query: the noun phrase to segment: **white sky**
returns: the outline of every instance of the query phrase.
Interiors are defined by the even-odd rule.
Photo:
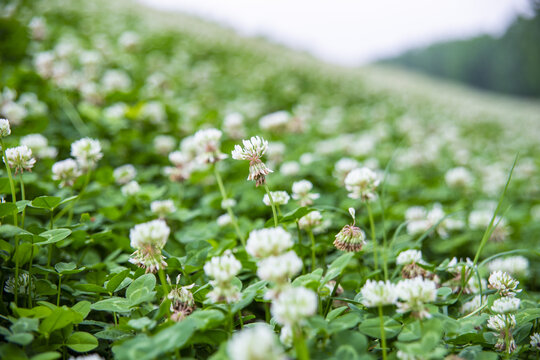
[[[181,11],[223,24],[246,36],[263,36],[292,48],[307,51],[324,60],[345,65],[357,65],[400,53],[408,49],[447,39],[465,38],[484,33],[500,35],[517,15],[531,13],[529,2],[525,0],[137,0],[160,9]]]

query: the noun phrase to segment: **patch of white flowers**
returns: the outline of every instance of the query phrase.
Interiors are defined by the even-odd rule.
[[[361,168],[356,168],[349,172],[344,181],[346,188],[349,192],[348,196],[353,199],[360,199],[365,202],[375,200],[377,196],[376,190],[380,182],[378,175],[373,171],[365,166]]]
[[[71,155],[74,157],[78,164],[80,169],[85,172],[96,167],[98,161],[103,157],[101,145],[99,140],[88,138],[83,138],[78,140],[71,144]]]
[[[395,285],[388,281],[379,281],[367,280],[365,284],[361,290],[362,299],[361,301],[364,306],[369,307],[375,307],[387,305],[392,305],[397,303],[398,297],[397,289]]]
[[[113,171],[113,176],[117,184],[122,185],[124,185],[128,183],[134,179],[137,173],[135,168],[134,166],[130,164],[126,164],[117,168]]]
[[[231,303],[240,300],[241,295],[240,290],[232,283],[232,279],[239,273],[242,268],[241,264],[234,256],[230,250],[228,250],[221,256],[214,257],[204,265],[204,270],[206,275],[214,279],[209,282],[215,288],[207,294],[207,296],[211,302],[222,302]]]
[[[289,194],[285,191],[272,191],[274,192],[270,192],[274,205],[286,205],[288,202],[290,198]],[[270,198],[269,198],[268,194],[265,194],[263,198],[263,203],[268,206],[271,206]]]
[[[52,176],[53,180],[60,181],[60,187],[72,186],[77,179],[82,174],[76,161],[70,158],[64,160],[56,162],[52,167]]]
[[[227,352],[231,360],[286,360],[287,357],[279,344],[273,331],[267,324],[257,323],[252,326],[234,334],[227,347]]]
[[[249,235],[246,246],[246,251],[252,256],[256,258],[265,258],[271,256],[276,256],[281,254],[293,246],[292,236],[282,228],[278,227],[279,228],[269,228],[258,230],[253,230]]]
[[[312,188],[313,190],[313,185],[310,181],[306,180],[301,180],[293,183],[292,188],[292,199],[297,200],[300,206],[308,206],[313,204],[313,200],[317,199],[321,196],[317,193],[311,193]]]
[[[153,201],[150,205],[150,206],[152,213],[156,214],[159,218],[163,218],[167,215],[176,211],[176,208],[172,199],[168,199],[166,200],[159,200]]]
[[[277,322],[281,325],[293,328],[297,325],[301,324],[305,319],[315,314],[318,302],[317,295],[312,290],[302,287],[290,287],[281,293],[278,299],[272,303],[271,312]]]

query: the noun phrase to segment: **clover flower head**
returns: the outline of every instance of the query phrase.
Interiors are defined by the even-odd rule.
[[[528,259],[523,256],[512,256],[504,258],[498,258],[493,260],[487,264],[487,266],[490,272],[500,271],[505,272],[513,276],[519,277],[523,277],[528,275],[529,271],[529,263]]]
[[[186,317],[192,313],[196,306],[192,292],[190,290],[194,287],[195,283],[187,286],[179,286],[180,275],[177,276],[175,285],[172,285],[169,277],[167,274],[167,282],[171,285],[171,289],[167,297],[171,302],[170,308],[171,314],[171,319],[177,322],[182,321]]]
[[[166,155],[171,152],[175,148],[176,144],[176,142],[175,138],[169,135],[158,135],[154,138],[153,143],[153,145],[156,152],[162,155]]]
[[[515,297],[502,297],[502,298],[495,300],[492,305],[491,310],[496,313],[503,313],[514,312],[518,310],[520,306],[520,299],[519,299]]]
[[[235,139],[240,139],[245,136],[244,123],[244,119],[243,115],[237,112],[233,112],[235,113],[230,113],[226,115],[223,121],[223,128],[225,132],[230,138]]]
[[[349,211],[353,220],[353,225],[345,225],[335,237],[334,243],[333,243],[336,248],[342,251],[352,252],[356,252],[360,251],[365,243],[365,234],[360,228],[355,226],[355,212],[354,208],[350,208]]]
[[[380,306],[396,304],[398,299],[398,296],[396,286],[388,281],[384,282],[382,281],[378,281],[368,280],[362,288],[361,293],[363,298],[362,300],[362,304],[367,307],[376,307]]]
[[[300,324],[308,317],[314,315],[317,309],[317,305],[318,301],[317,296],[312,290],[302,287],[290,287],[282,292],[279,297],[279,298],[274,301],[271,308],[271,312],[275,319],[280,325],[293,327],[298,324]]]
[[[436,298],[437,294],[437,287],[435,282],[421,277],[417,277],[413,279],[404,279],[399,282],[396,287],[398,296],[403,302],[398,303],[398,312],[403,313],[412,311],[414,316],[421,318],[428,318],[431,316],[424,306],[427,303],[433,302]]]
[[[223,227],[228,225],[232,223],[230,215],[227,213],[226,213],[219,216],[216,221],[219,227]]]
[[[81,172],[76,161],[70,158],[64,160],[56,162],[52,167],[52,176],[53,180],[60,181],[60,187],[72,186],[77,179],[81,174]]]
[[[280,226],[276,228],[267,228],[259,230],[254,230],[250,232],[246,246],[246,251],[252,256],[256,258],[265,258],[271,256],[276,256],[281,254],[289,249],[293,246],[292,236]]]
[[[206,275],[214,279],[210,283],[214,289],[206,295],[213,302],[219,302],[224,301],[228,303],[231,303],[239,300],[241,296],[240,290],[230,281],[238,274],[242,267],[241,263],[236,259],[230,250],[227,250],[223,255],[214,257],[204,265],[204,270]]]
[[[28,291],[28,287],[30,278],[28,273],[20,273],[18,279],[18,283],[19,287],[18,290],[18,294],[26,294]],[[17,282],[15,281],[15,277],[11,276],[6,280],[4,287],[4,291],[13,294],[17,291],[16,287]],[[32,292],[35,288],[35,281],[32,281]]]
[[[130,245],[137,250],[131,255],[130,262],[146,269],[146,272],[155,272],[166,267],[167,265],[162,254],[162,250],[166,243],[170,233],[170,229],[163,220],[154,220],[152,221],[136,225],[130,230]]]
[[[283,350],[279,344],[273,331],[267,324],[258,323],[252,326],[234,334],[232,338],[227,345],[227,352],[231,360],[286,360],[287,358]]]
[[[195,148],[196,146],[197,160],[198,162],[204,164],[212,164],[217,162],[226,158],[225,154],[221,153],[220,148],[220,140],[222,136],[222,132],[219,130],[214,128],[210,128],[197,131],[194,135],[193,139]]]
[[[452,188],[468,188],[472,186],[474,179],[469,170],[463,167],[457,167],[447,171],[445,175],[445,181],[448,186]]]
[[[345,186],[349,193],[349,197],[353,199],[360,199],[365,202],[372,201],[377,198],[376,190],[380,182],[377,174],[366,166],[361,168],[357,168],[349,172],[349,173],[345,179]]]
[[[257,187],[266,183],[265,177],[273,170],[268,169],[261,159],[267,150],[269,142],[258,136],[255,137],[252,137],[248,140],[243,140],[243,147],[237,144],[232,152],[232,158],[236,160],[248,160],[250,163],[249,175],[247,179],[255,181]]]
[[[297,274],[302,268],[302,261],[294,251],[290,251],[281,255],[268,257],[260,261],[258,265],[257,275],[263,280],[271,281],[275,283],[284,283]]]
[[[540,333],[535,333],[530,336],[530,344],[531,348],[538,350],[536,351],[540,350]]]
[[[491,273],[488,280],[490,288],[495,289],[502,296],[515,296],[517,292],[521,292],[521,289],[517,289],[519,282],[513,278],[507,273],[499,271],[494,271],[496,272]]]
[[[57,148],[50,146],[48,146],[48,142],[47,138],[40,134],[30,134],[21,138],[20,143],[26,146],[31,149],[33,154],[34,154],[39,158],[52,158],[56,157],[57,153]]]
[[[270,193],[273,201],[275,205],[286,205],[288,202],[290,198],[289,194],[285,191],[274,191]],[[263,203],[268,206],[271,206],[270,198],[269,198],[268,194],[265,194],[263,198]]]
[[[83,138],[78,140],[71,144],[71,154],[76,160],[81,170],[86,171],[92,169],[96,166],[98,161],[103,157],[102,149],[99,140],[88,138]]]
[[[134,166],[130,164],[126,164],[119,167],[114,170],[113,173],[114,178],[117,184],[122,185],[124,185],[128,183],[134,179],[137,173],[137,172]]]
[[[471,313],[481,307],[483,303],[487,302],[487,297],[482,297],[481,295],[477,295],[472,298],[472,299],[467,302],[466,302],[461,306],[460,311],[463,314],[467,314]]]
[[[36,160],[33,156],[31,149],[24,145],[6,149],[5,154],[8,164],[11,168],[15,168],[15,175],[19,172],[30,171],[36,162]]]
[[[410,249],[411,250],[402,251],[398,256],[396,260],[396,264],[399,265],[406,265],[414,263],[421,263],[422,261],[422,253],[420,250]]]
[[[165,200],[159,200],[153,201],[150,205],[152,213],[156,214],[159,218],[163,218],[167,215],[176,211],[176,208],[174,204],[173,200],[169,199]]]
[[[345,179],[349,173],[360,165],[358,161],[352,158],[346,158],[343,158],[336,162],[334,169],[333,175],[338,181],[339,185],[344,185]]]
[[[11,133],[10,124],[9,120],[8,120],[4,118],[0,118],[0,137],[6,137],[10,135]]]
[[[140,191],[140,185],[137,183],[139,182],[132,180],[134,181],[131,181],[125,185],[121,187],[121,191],[124,196],[128,197],[132,196],[136,194]]]
[[[226,209],[235,207],[237,203],[235,199],[231,198],[226,198],[222,200],[221,204],[221,208],[226,210]]]
[[[516,325],[516,320],[514,315],[510,314],[511,315],[503,314],[499,314],[490,316],[487,322],[487,327],[497,332],[501,332],[507,329],[513,329]]]
[[[317,199],[321,196],[317,193],[310,193],[313,187],[313,185],[310,181],[306,180],[301,180],[293,183],[292,188],[292,197],[299,202],[300,206],[307,206],[313,204],[313,200]]]
[[[298,220],[298,224],[301,229],[312,229],[322,224],[322,214],[318,211],[312,211],[302,217]]]

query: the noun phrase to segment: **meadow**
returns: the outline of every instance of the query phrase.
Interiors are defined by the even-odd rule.
[[[356,69],[333,66],[260,39],[243,39],[229,30],[183,15],[159,13],[127,1],[13,1],[0,5],[0,140],[2,151],[0,222],[0,359],[52,360],[57,359],[241,359],[537,359],[540,354],[540,155],[540,104],[538,100],[514,98],[481,92],[380,65]]]

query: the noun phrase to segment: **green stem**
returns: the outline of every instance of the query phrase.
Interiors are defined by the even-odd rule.
[[[22,170],[19,174],[19,177],[21,189],[21,200],[25,201],[25,191],[23,179],[22,174]],[[25,209],[24,207],[22,211],[21,224],[21,228],[23,228],[24,230],[25,214]]]
[[[274,202],[267,184],[264,184],[264,187],[267,194],[269,198],[271,204],[273,215],[275,228],[276,227],[278,226],[278,219],[276,210]]]
[[[294,333],[294,345],[296,354],[296,358],[299,360],[309,360],[310,358],[309,352],[305,341],[301,327],[296,327],[298,328],[293,329]]]
[[[164,296],[165,300],[167,300],[170,290],[167,282],[166,279],[164,271],[161,267],[158,272],[161,284],[164,292]],[[167,308],[167,313],[169,320],[171,315],[169,309],[169,308]]]
[[[48,268],[50,268],[52,260],[53,244],[49,244],[48,249],[47,267]],[[48,280],[49,273],[47,272],[45,276],[45,279]]]
[[[382,196],[380,197],[381,215],[382,229],[383,229],[382,233],[383,237],[383,249],[382,253],[383,267],[384,280],[387,281],[388,279],[388,270],[387,261],[388,263],[387,257],[388,252],[387,243],[388,243],[387,238],[385,220],[385,210],[384,205],[383,198]]]
[[[366,202],[366,206],[367,208],[370,225],[371,231],[371,236],[373,244],[374,260],[374,264],[375,270],[379,270],[378,263],[378,246],[377,241],[375,235],[375,226],[372,213],[371,206],[369,202]]]
[[[339,276],[336,281],[335,285],[330,296],[330,298],[326,307],[324,314],[325,319],[328,314],[331,308],[333,301],[333,299],[339,287],[341,279],[341,276]]]
[[[307,231],[311,241],[311,262],[312,260],[311,267],[311,271],[314,271],[316,263],[315,248],[315,239],[313,233],[311,229],[308,229]]]
[[[232,223],[239,238],[244,248],[246,246],[244,237],[242,234],[240,229],[235,215],[230,206],[227,206],[226,209],[231,219],[231,223]],[[214,172],[222,198],[223,201],[228,199],[223,183],[222,179],[217,168],[217,164],[214,164]]]
[[[62,275],[60,274],[57,276],[59,277],[58,280],[57,299],[57,304],[55,305],[59,306],[60,302],[61,288],[61,281]]]
[[[238,314],[239,320],[241,329],[245,328],[244,327],[242,313],[241,309],[240,311],[239,309]]]
[[[387,360],[386,338],[384,324],[383,314],[382,307],[380,304],[378,307],[378,311],[380,323],[381,335],[382,345],[381,345],[383,353],[383,360]]]
[[[113,316],[115,325],[116,328],[118,326],[118,322],[117,313],[115,312],[113,312]]]
[[[29,263],[28,272],[29,277],[28,284],[28,302],[30,309],[32,306],[32,299],[33,301],[32,294],[32,269],[33,265],[34,249],[34,243],[33,238],[32,236],[31,245],[32,245]]]

